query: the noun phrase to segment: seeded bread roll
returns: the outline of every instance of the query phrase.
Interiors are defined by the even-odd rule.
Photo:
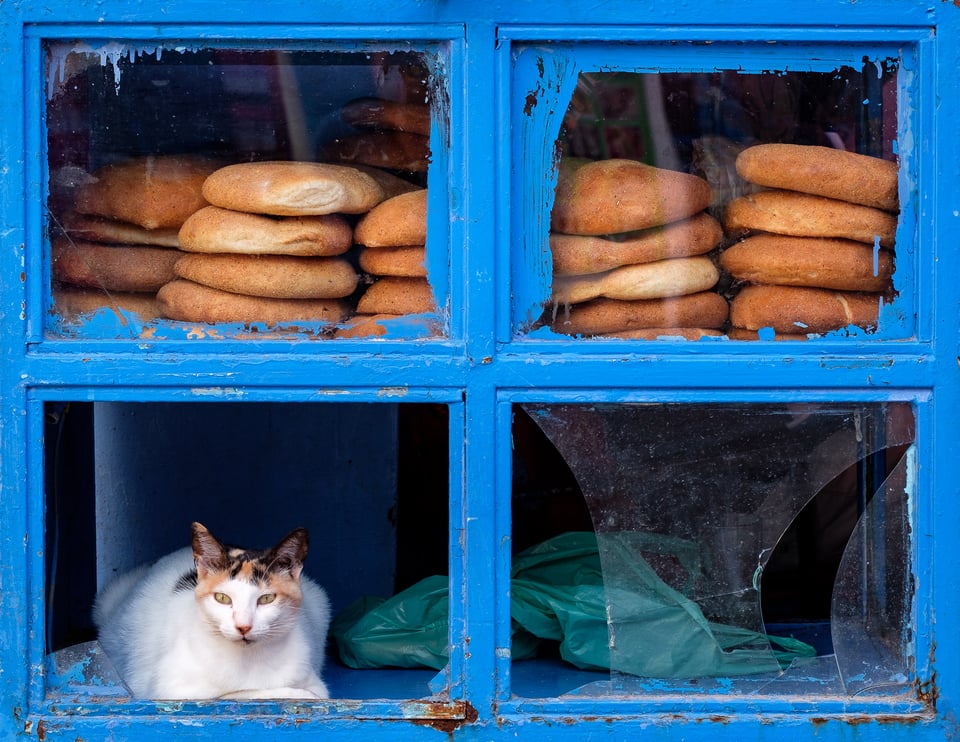
[[[284,299],[257,297],[231,293],[183,279],[177,279],[163,286],[157,293],[157,301],[163,316],[180,321],[207,323],[231,322],[242,323],[264,323],[268,324],[296,322],[338,323],[347,315],[349,308],[342,299]]]
[[[349,164],[357,164],[392,170],[420,173],[427,170],[430,158],[429,137],[405,131],[372,131],[341,137],[326,144],[321,150],[321,159],[328,161]]]
[[[882,247],[893,247],[897,224],[897,216],[881,210],[825,197],[784,190],[768,190],[737,198],[729,203],[724,213],[724,227],[729,235],[738,236],[755,231],[805,237],[826,237],[848,239],[872,245],[876,237]]]
[[[73,240],[112,244],[140,245],[177,248],[179,244],[177,228],[172,227],[166,228],[146,229],[133,223],[70,212],[63,219],[62,228]]]
[[[180,249],[191,252],[296,255],[301,256],[330,256],[344,254],[352,246],[353,230],[345,218],[337,214],[295,217],[277,217],[248,213],[213,206],[209,206],[194,213],[182,226],[179,233]]]
[[[370,247],[419,246],[426,245],[427,221],[427,189],[420,189],[390,198],[377,205],[361,218],[354,229],[354,241],[358,244]]]
[[[399,102],[369,97],[365,97],[353,100],[344,105],[340,114],[342,121],[355,127],[384,129],[409,132],[426,136],[430,134],[431,123],[429,106],[423,103]]]
[[[435,304],[429,284],[425,278],[384,277],[369,286],[358,301],[357,314],[381,314],[404,315],[430,312],[435,310]]]
[[[849,240],[794,237],[769,234],[760,234],[746,239],[724,250],[720,258],[721,267],[738,280],[754,283],[827,288],[840,290],[876,292],[888,289],[894,269],[894,258],[888,250],[875,251],[871,246]]]
[[[719,272],[711,260],[703,256],[687,258],[679,258],[619,267],[607,272],[582,276],[554,276],[552,288],[552,301],[557,304],[578,303],[601,297],[626,300],[653,299],[692,294],[712,288],[719,279]]]
[[[326,258],[302,257],[279,255],[252,255],[195,253],[182,256],[174,266],[177,276],[202,284],[234,293],[266,297],[296,299],[327,299],[348,297],[355,289],[360,278],[348,260],[334,257]]]
[[[591,336],[649,328],[684,327],[711,329],[720,329],[727,320],[729,311],[726,300],[715,292],[706,291],[674,298],[629,301],[601,298],[583,304],[571,305],[567,308],[558,308],[550,327],[556,332],[573,335]]]
[[[701,212],[693,217],[667,225],[625,235],[623,239],[613,239],[606,237],[571,235],[552,233],[549,238],[555,276],[599,273],[619,266],[652,262],[665,259],[703,255],[718,245],[722,238],[722,229],[718,221],[706,212]]]
[[[607,235],[651,228],[684,219],[704,210],[711,201],[711,189],[706,181],[694,175],[653,167],[633,160],[617,159],[591,162],[567,159],[560,163],[551,222],[551,231],[579,235]]]
[[[283,161],[241,163],[227,166],[211,174],[203,184],[203,194],[210,204],[237,211],[286,216],[321,215],[337,213],[357,214],[367,212],[387,196],[382,186],[369,174],[348,166],[322,163]]]
[[[894,212],[899,209],[898,188],[898,168],[896,163],[879,158],[826,147],[775,143],[756,145],[745,149],[736,159],[736,172],[747,181],[771,188],[798,191]]]
[[[426,277],[427,273],[425,264],[426,248],[417,246],[401,246],[399,247],[389,247],[367,248],[360,251],[359,256],[359,266],[363,271],[377,276]]]
[[[93,173],[93,179],[77,189],[75,207],[77,212],[136,224],[146,229],[179,228],[191,213],[207,205],[201,190],[206,177],[223,163],[202,158],[186,156],[150,156],[126,160],[100,168]]]
[[[875,293],[844,292],[818,288],[781,286],[748,285],[742,288],[731,303],[730,316],[731,324],[735,327],[754,331],[769,327],[778,333],[790,334],[823,333],[852,325],[866,329],[876,328],[878,322],[880,295]]]
[[[154,292],[175,277],[174,266],[181,253],[174,249],[138,246],[108,245],[72,241],[65,239],[55,239],[51,246],[51,271],[53,280],[71,285],[114,292]]]

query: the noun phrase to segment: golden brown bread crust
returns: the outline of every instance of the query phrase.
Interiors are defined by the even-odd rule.
[[[374,128],[410,132],[426,136],[430,134],[431,121],[429,105],[422,103],[400,102],[370,97],[351,100],[341,108],[341,118],[345,123],[362,128]]]
[[[362,217],[354,229],[354,241],[358,244],[370,247],[419,246],[426,245],[427,227],[427,189],[421,189],[396,196],[383,201]]]
[[[337,323],[347,316],[349,309],[342,299],[284,299],[257,297],[235,294],[199,284],[183,279],[177,279],[163,286],[157,293],[157,301],[163,316],[180,321],[208,323],[228,322],[269,324],[295,322]]]
[[[53,310],[66,321],[73,321],[85,315],[91,315],[104,309],[115,312],[119,317],[121,312],[134,313],[143,321],[159,317],[160,313],[155,293],[138,293],[115,291],[107,293],[93,289],[60,287],[53,290],[54,304]]]
[[[51,271],[53,280],[66,284],[114,292],[154,292],[175,277],[174,266],[181,253],[175,249],[141,246],[105,245],[96,243],[76,242],[63,238],[54,240],[51,246]]]
[[[340,255],[352,247],[353,233],[351,226],[343,216],[337,214],[293,217],[275,217],[232,210],[214,206],[208,206],[194,213],[182,226],[179,233],[180,248],[185,251],[211,253],[273,254],[309,256],[327,256]]]
[[[75,207],[77,212],[133,223],[148,229],[179,228],[189,215],[208,204],[200,192],[207,176],[223,164],[204,158],[188,156],[150,156],[129,159],[100,168],[93,173],[93,180],[80,186],[77,191]]]
[[[733,200],[727,205],[723,221],[725,230],[732,236],[740,236],[754,231],[806,237],[827,237],[848,239],[872,245],[876,236],[882,247],[893,247],[897,224],[897,217],[885,211],[825,197],[784,190],[769,190],[743,196]]]
[[[387,334],[387,328],[381,323],[386,320],[396,319],[399,315],[383,314],[375,315],[355,315],[344,322],[342,326],[338,327],[334,334],[337,338],[352,338],[381,337]]]
[[[338,213],[358,214],[366,212],[385,198],[383,187],[369,174],[348,166],[311,162],[281,161],[241,163],[227,166],[211,174],[203,184],[203,194],[210,204],[237,211],[286,216],[319,215]]]
[[[367,248],[360,251],[359,256],[359,265],[362,270],[375,276],[426,277],[427,273],[425,263],[426,251],[425,247],[415,246],[401,246],[397,247],[389,247]]]
[[[174,227],[146,229],[137,224],[71,212],[64,216],[61,224],[63,231],[74,240],[112,244],[141,245],[175,248],[179,246],[178,229]]]
[[[759,331],[735,327],[730,327],[725,334],[732,340],[737,340],[756,341],[761,339]],[[780,341],[805,341],[809,339],[808,334],[784,333],[774,333],[773,340]]]
[[[625,300],[652,299],[691,294],[712,288],[719,279],[719,272],[713,262],[706,256],[685,257],[618,267],[603,273],[580,276],[554,276],[551,301],[556,304],[579,303],[600,297]]]
[[[296,299],[327,299],[348,297],[356,288],[359,278],[351,263],[347,259],[332,257],[306,257],[279,255],[255,255],[194,253],[185,255],[176,262],[175,271],[178,277],[233,293],[266,297]]]
[[[339,163],[365,165],[384,169],[417,173],[426,172],[430,160],[429,137],[419,134],[403,131],[371,131],[352,135],[348,135],[329,142],[321,150],[321,159]]]
[[[884,291],[889,287],[894,268],[893,254],[882,249],[875,252],[872,247],[863,243],[839,239],[794,237],[770,234],[758,234],[733,245],[723,252],[720,258],[721,267],[738,280],[753,283],[816,287],[850,291]]]
[[[613,159],[586,163],[568,159],[560,162],[551,221],[551,231],[579,235],[605,235],[647,229],[684,219],[704,210],[711,201],[711,188],[705,180],[694,175],[653,167],[633,160]]]
[[[360,298],[357,307],[357,313],[370,315],[379,314],[404,315],[431,312],[435,310],[435,303],[428,281],[424,278],[384,277],[371,284]]]
[[[651,262],[664,259],[686,257],[705,254],[718,245],[722,238],[722,229],[718,221],[705,211],[690,218],[674,222],[665,226],[652,228],[631,234],[624,239],[618,240],[595,236],[571,235],[552,233],[549,238],[554,275],[578,275],[601,272],[624,265]]]
[[[879,158],[821,146],[814,146],[772,143],[751,146],[739,154],[736,161],[737,174],[750,182],[770,188],[792,190],[855,203],[892,212],[898,211],[898,168],[896,163]]]
[[[716,329],[673,327],[675,328],[643,328],[618,332],[605,333],[603,337],[610,337],[632,339],[654,340],[666,337],[675,337],[687,340],[698,340],[704,337],[721,337],[723,333]]]
[[[556,332],[573,335],[592,336],[648,328],[687,327],[710,329],[722,328],[728,317],[728,305],[723,297],[711,290],[694,294],[670,298],[629,301],[601,298],[587,303],[558,308],[550,327]]]
[[[866,329],[875,329],[878,322],[880,295],[875,293],[844,292],[818,288],[780,286],[747,285],[743,287],[731,303],[730,318],[732,326],[754,331],[769,327],[778,333],[790,334],[823,333],[852,325]]]

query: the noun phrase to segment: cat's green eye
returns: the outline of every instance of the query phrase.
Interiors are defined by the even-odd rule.
[[[227,594],[220,592],[215,592],[213,595],[214,599],[219,603],[224,605],[228,605],[232,604],[232,599]]]
[[[259,605],[265,605],[271,603],[275,600],[276,596],[275,594],[264,594],[259,597],[257,601]]]

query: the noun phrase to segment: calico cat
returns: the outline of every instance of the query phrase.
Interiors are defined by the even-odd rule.
[[[270,550],[246,550],[224,546],[201,523],[192,524],[192,547],[174,552],[151,565],[135,569],[109,584],[94,602],[94,617],[101,644],[135,698],[182,699],[328,698],[328,689],[319,674],[323,664],[330,611],[325,591],[301,573],[309,542],[306,530],[297,528]]]

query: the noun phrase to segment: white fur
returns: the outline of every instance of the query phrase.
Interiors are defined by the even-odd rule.
[[[188,547],[165,557],[148,569],[141,568],[118,578],[99,595],[93,610],[101,644],[135,697],[161,699],[264,698],[328,698],[328,691],[319,674],[322,668],[329,620],[329,603],[324,590],[303,575],[300,580],[303,599],[299,610],[280,599],[262,606],[256,603],[262,591],[247,582],[228,580],[216,588],[232,597],[232,605],[218,604],[212,596],[199,603],[192,589],[173,591],[177,580],[195,567],[192,550]],[[245,642],[238,626],[250,626]]]

